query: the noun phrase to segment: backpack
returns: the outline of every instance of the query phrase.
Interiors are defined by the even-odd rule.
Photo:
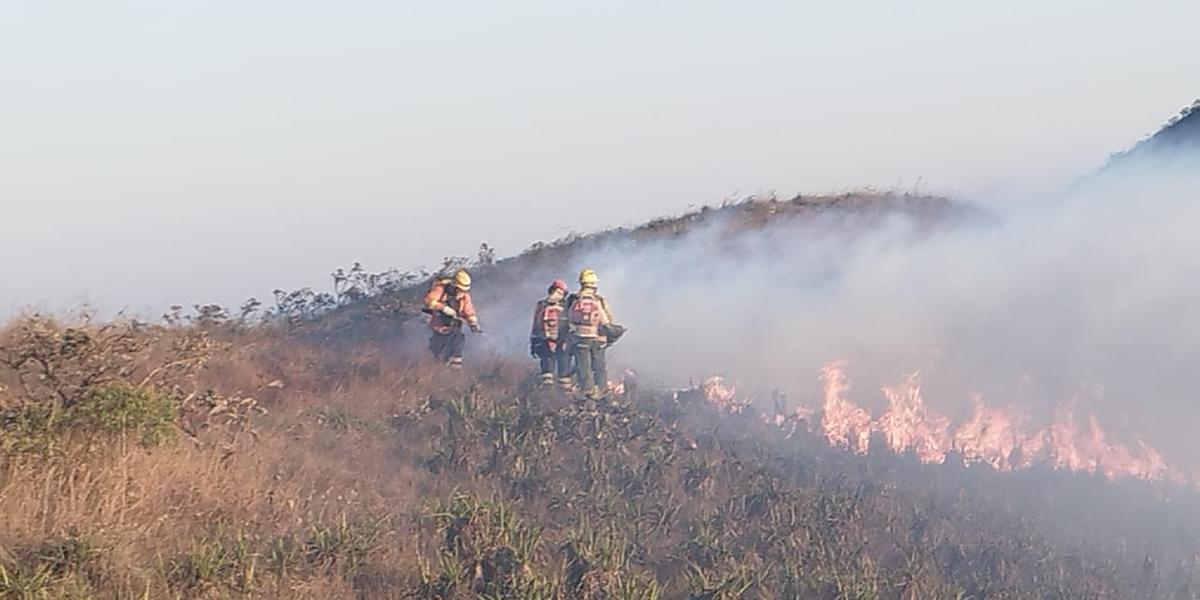
[[[603,307],[598,297],[587,295],[589,296],[577,296],[571,306],[570,315],[570,321],[572,325],[584,327],[595,328],[601,323],[602,317]]]

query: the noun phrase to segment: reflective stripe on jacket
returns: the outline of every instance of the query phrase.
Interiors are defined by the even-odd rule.
[[[575,295],[568,312],[569,333],[576,338],[587,339],[604,338],[599,327],[613,323],[612,313],[607,303],[602,296],[589,289],[586,289]]]
[[[530,336],[536,339],[557,340],[559,336],[561,316],[564,310],[563,302],[550,302],[547,298],[537,302]]]

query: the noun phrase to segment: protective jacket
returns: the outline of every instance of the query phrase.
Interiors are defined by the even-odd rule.
[[[464,321],[474,330],[479,328],[478,321],[469,292],[463,291],[454,286],[452,281],[448,279],[438,279],[431,287],[425,298],[425,311],[431,314],[430,326],[433,331],[440,334],[448,334],[461,329]],[[446,306],[454,310],[456,317],[447,316],[443,311]]]
[[[605,299],[592,289],[585,288],[573,296],[568,309],[568,330],[573,339],[595,339],[606,341],[602,331],[603,327],[613,324],[614,320],[611,309]]]
[[[533,318],[531,338],[538,340],[544,340],[557,341],[560,336],[561,323],[564,310],[563,301],[552,302],[549,298],[540,300],[537,304]]]

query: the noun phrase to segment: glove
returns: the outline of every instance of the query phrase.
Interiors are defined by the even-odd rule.
[[[530,352],[531,356],[535,358],[539,358],[538,353],[538,340],[535,338],[530,338]]]
[[[481,327],[476,323],[470,323],[470,328],[472,332],[479,334],[483,333]]]
[[[457,317],[457,312],[452,307],[448,306],[443,306],[440,312],[444,315],[448,317],[453,318]]]

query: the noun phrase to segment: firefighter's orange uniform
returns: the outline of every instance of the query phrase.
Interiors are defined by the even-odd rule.
[[[439,278],[431,286],[425,298],[425,311],[431,315],[430,326],[432,333],[430,340],[430,351],[439,359],[453,368],[462,367],[465,338],[461,328],[465,322],[474,333],[481,331],[470,293],[471,280],[466,271],[459,271],[454,278]]]

